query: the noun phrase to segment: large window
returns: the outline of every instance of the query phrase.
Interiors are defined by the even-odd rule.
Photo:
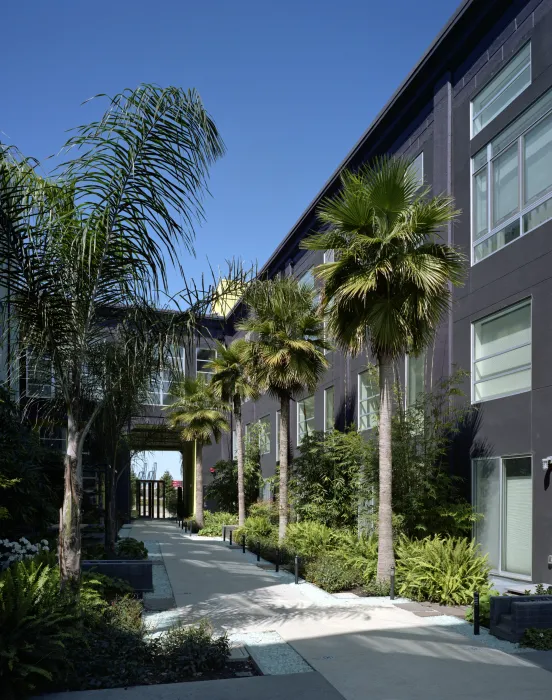
[[[217,357],[216,350],[205,348],[196,348],[196,373],[197,377],[202,377],[208,382],[212,377],[212,372],[209,371],[209,363]]]
[[[275,450],[276,462],[279,462],[280,456],[280,423],[281,415],[280,411],[277,411],[276,416],[276,423],[275,446]]]
[[[271,449],[271,433],[270,416],[266,416],[258,420],[259,432],[259,450],[261,455],[269,454]]]
[[[472,378],[473,386],[472,399],[476,402],[531,390],[531,302],[528,300],[473,323],[473,359]]]
[[[185,347],[172,348],[164,362],[165,366],[152,380],[148,392],[148,405],[154,405],[165,406],[172,403],[173,399],[170,393],[170,387],[175,377],[185,372]]]
[[[332,386],[324,389],[324,431],[327,432],[333,430],[335,426],[334,399],[334,387]]]
[[[314,411],[314,396],[311,396],[297,402],[297,446],[301,445],[303,438],[307,435],[311,435],[314,431],[315,412]]]
[[[531,47],[529,42],[518,52],[471,102],[472,137],[504,110],[514,99],[531,84]]]
[[[489,563],[496,572],[530,577],[532,572],[532,491],[531,456],[513,456],[511,457],[475,459],[472,464],[474,506],[481,518],[475,525],[475,536],[484,553],[488,554]]]
[[[66,429],[58,426],[41,426],[39,430],[39,437],[40,443],[43,447],[64,453],[66,452]]]
[[[550,90],[506,129],[472,158],[472,224],[473,262],[476,263],[545,222],[552,217],[552,90]]]
[[[300,276],[299,280],[299,284],[311,287],[314,287],[314,275],[313,270],[314,269],[310,268]]]
[[[407,368],[406,375],[406,403],[407,407],[414,405],[420,396],[424,392],[425,386],[425,351],[418,356],[410,355],[406,356],[406,364]]]
[[[420,188],[423,184],[424,180],[424,172],[423,151],[411,162],[411,167],[418,181]]]
[[[377,425],[379,409],[379,390],[374,378],[368,370],[358,375],[358,427],[361,432],[372,428]]]
[[[52,361],[46,356],[38,356],[28,353],[27,358],[26,389],[27,398],[37,399],[38,398],[51,399],[54,395],[55,385]]]

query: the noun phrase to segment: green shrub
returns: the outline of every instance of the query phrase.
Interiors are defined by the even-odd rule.
[[[476,543],[465,538],[444,538],[439,536],[429,537],[419,540],[409,540],[403,535],[396,545],[397,565],[397,576],[399,583],[399,594],[416,600],[423,600],[452,605],[464,605],[472,603],[474,591],[478,590],[482,594],[488,593],[489,587],[488,576],[490,568],[486,556],[482,556]]]
[[[74,602],[66,595],[60,594],[59,570],[42,561],[26,560],[14,564],[0,575],[0,684],[4,698],[21,698],[42,687],[47,681],[51,681],[64,666],[67,648],[71,646],[76,631],[78,615]]]
[[[379,582],[373,578],[367,583],[363,585],[363,593],[368,597],[374,596],[375,597],[386,597],[390,595],[391,587],[389,581],[385,581]]]
[[[350,590],[357,587],[362,583],[362,579],[354,569],[347,564],[341,551],[336,552],[327,552],[310,561],[307,561],[305,568],[305,576],[306,580],[318,586],[329,593]]]
[[[204,513],[204,527],[197,533],[202,536],[208,536],[213,537],[222,535],[222,525],[234,525],[238,523],[238,515],[227,512],[211,512],[207,510]]]
[[[304,558],[313,558],[322,552],[332,548],[334,541],[334,535],[332,530],[328,527],[320,523],[312,521],[304,521],[306,522],[293,523],[288,526],[284,543],[287,548]]]
[[[135,592],[131,585],[122,579],[110,577],[92,569],[86,572],[83,572],[81,577],[83,589],[91,588],[97,592],[103,601],[110,602],[113,600],[127,595],[132,596]]]
[[[139,541],[134,538],[128,537],[119,540],[116,544],[116,557],[123,559],[147,559],[148,551],[143,542]]]
[[[279,517],[278,504],[274,501],[267,500],[263,501],[258,501],[250,505],[248,513],[249,517],[259,517],[263,518],[274,525],[277,525],[279,521]]]
[[[347,566],[353,569],[359,576],[366,586],[375,579],[377,570],[378,547],[377,536],[374,535],[358,537],[356,533],[349,531],[339,531],[334,534],[334,538],[337,549],[342,555]]]
[[[495,590],[491,590],[480,595],[480,624],[486,627],[490,627],[490,600],[492,596],[498,596],[501,594]],[[470,605],[466,611],[465,618],[467,621],[473,623],[474,618],[473,611],[473,605]]]
[[[245,533],[248,545],[253,548],[260,541],[265,544],[276,545],[278,541],[278,528],[270,520],[262,516],[251,516],[246,519],[243,527],[236,529],[233,536],[238,543]]]
[[[164,666],[189,676],[207,671],[214,671],[223,668],[229,655],[229,644],[227,636],[214,637],[212,628],[207,622],[202,621],[197,626],[187,627],[180,626],[174,627],[164,634],[149,643],[151,649],[155,658],[161,659]]]
[[[520,642],[521,647],[527,647],[540,650],[552,650],[552,628],[545,629],[529,628],[525,630],[522,640]]]

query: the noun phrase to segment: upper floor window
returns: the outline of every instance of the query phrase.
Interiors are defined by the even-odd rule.
[[[419,356],[409,355],[406,356],[407,369],[406,376],[406,407],[414,405],[424,391],[425,387],[425,352],[421,352]]]
[[[170,388],[173,381],[178,374],[184,374],[185,368],[185,347],[179,347],[171,349],[164,362],[165,366],[156,376],[152,378],[148,391],[148,405],[166,406],[172,403],[173,399],[170,393]]]
[[[212,378],[212,372],[209,371],[209,363],[217,357],[217,353],[215,349],[201,348],[196,348],[196,374],[198,377],[202,376],[207,382]]]
[[[324,251],[323,258],[323,260],[324,264],[329,263],[331,263],[335,261],[335,251],[332,249],[331,249]]]
[[[261,455],[269,454],[271,449],[271,433],[270,416],[266,416],[258,420],[259,432],[259,450]]]
[[[334,387],[332,386],[324,389],[324,431],[327,432],[333,430],[335,426],[334,399]]]
[[[477,95],[471,102],[472,138],[499,114],[522,92],[531,84],[531,46],[528,42]]]
[[[472,378],[473,386],[472,397],[475,402],[501,397],[530,390],[531,384],[531,301],[527,300],[473,323],[473,357]]]
[[[415,175],[420,187],[423,185],[424,179],[424,171],[423,150],[412,162],[410,167]]]
[[[532,230],[552,217],[552,109],[552,90],[550,90],[472,158],[472,218],[473,262],[476,263],[516,239]]]
[[[372,428],[377,425],[379,408],[379,390],[369,370],[358,374],[358,426],[360,431],[364,431]]]
[[[311,396],[297,402],[297,446],[301,445],[303,438],[307,435],[312,435],[314,431],[315,427],[314,423],[315,419],[314,400],[314,396]]]
[[[54,396],[55,386],[55,382],[52,362],[48,356],[37,356],[30,353],[27,354],[26,381],[26,396],[33,399],[42,398],[49,399]]]
[[[310,268],[300,276],[299,280],[299,284],[304,285],[311,287],[314,287],[314,276],[312,268]]]

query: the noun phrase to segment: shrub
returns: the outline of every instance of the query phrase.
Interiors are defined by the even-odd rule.
[[[274,525],[278,525],[279,519],[278,504],[274,501],[267,500],[263,501],[258,501],[252,504],[249,509],[248,517],[259,517],[263,518]]]
[[[251,516],[246,519],[243,527],[237,529],[234,533],[234,538],[238,543],[245,533],[248,546],[256,546],[258,540],[265,544],[276,546],[278,541],[278,532],[277,527],[271,521],[264,517],[260,516]]]
[[[222,536],[222,525],[233,525],[238,523],[238,515],[227,512],[211,512],[206,510],[204,513],[204,527],[197,533],[202,536],[211,536],[209,537]]]
[[[224,666],[229,654],[229,644],[227,636],[214,637],[212,628],[206,621],[202,621],[196,626],[188,627],[178,626],[171,629],[163,635],[149,643],[155,657],[160,657],[163,664],[174,670],[189,676],[207,671],[218,670]]]
[[[488,628],[490,625],[490,601],[491,597],[500,595],[497,591],[491,590],[480,595],[480,624]],[[473,624],[474,617],[473,612],[473,605],[470,605],[466,611],[465,619]]]
[[[41,561],[25,560],[13,564],[0,575],[0,685],[7,698],[22,698],[54,678],[64,666],[67,649],[75,636],[78,616],[74,603],[67,595],[60,594],[59,570]]]
[[[215,501],[220,509],[231,512],[238,512],[238,489],[237,462],[221,460],[214,464],[214,474],[213,481],[207,486],[206,497]],[[256,458],[247,447],[244,462],[244,491],[246,508],[257,499],[261,483],[260,458]]]
[[[523,647],[528,647],[540,650],[552,650],[552,629],[527,628],[519,644]]]
[[[358,574],[345,560],[341,551],[325,553],[314,559],[306,563],[305,570],[305,579],[318,586],[327,592],[332,593],[346,590],[350,590],[360,585],[362,580]]]
[[[419,540],[409,540],[403,535],[396,546],[397,562],[397,575],[399,582],[399,594],[417,600],[424,600],[451,605],[464,605],[472,602],[474,590],[478,590],[482,594],[487,593],[489,589],[488,575],[490,569],[486,556],[482,556],[476,543],[465,538],[443,538],[439,536],[429,537]]]
[[[363,593],[368,597],[385,597],[390,596],[391,586],[389,581],[385,581],[379,582],[373,579],[366,583],[363,587]]]
[[[341,531],[334,534],[337,547],[347,565],[357,573],[363,583],[367,585],[375,579],[377,571],[378,544],[376,535],[364,536],[358,537],[356,533],[349,531]]]
[[[85,590],[90,589],[96,591],[103,601],[109,602],[124,596],[133,596],[135,592],[131,585],[122,579],[108,576],[92,569],[82,573],[82,586]]]
[[[320,553],[333,547],[334,537],[333,531],[328,527],[318,522],[306,521],[305,522],[293,523],[288,526],[284,543],[286,547],[304,558],[311,558],[315,557]]]
[[[148,551],[143,542],[139,541],[134,538],[128,537],[120,540],[116,543],[115,552],[117,557],[123,559],[147,559]]]
[[[48,540],[44,539],[33,545],[27,538],[23,537],[16,542],[5,539],[0,541],[0,570],[4,569],[16,562],[32,559],[42,552],[46,553],[50,551]]]

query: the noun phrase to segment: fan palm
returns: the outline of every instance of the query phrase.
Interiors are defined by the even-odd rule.
[[[258,392],[247,368],[247,356],[248,344],[244,339],[238,339],[233,341],[228,348],[221,343],[217,343],[217,356],[210,364],[210,370],[213,374],[211,382],[215,393],[226,403],[231,405],[235,421],[237,447],[238,509],[239,525],[243,526],[246,515],[244,477],[244,446],[242,432],[242,419],[241,408],[244,400],[257,398]]]
[[[177,256],[181,245],[192,251],[195,221],[201,214],[201,200],[210,164],[223,153],[223,144],[197,93],[172,87],[164,89],[144,84],[133,91],[127,90],[112,99],[102,119],[78,128],[66,145],[70,159],[60,167],[55,177],[47,180],[38,177],[32,163],[22,159],[13,150],[0,147],[0,282],[10,290],[10,300],[21,349],[49,359],[55,373],[56,391],[64,403],[67,419],[67,449],[65,459],[65,494],[60,520],[59,552],[62,586],[77,581],[80,575],[82,472],[82,445],[101,406],[96,389],[99,380],[94,371],[105,346],[105,322],[99,311],[106,308],[131,308],[138,299],[155,299],[158,288],[166,286],[166,265],[169,260],[181,269]]]
[[[317,214],[325,229],[303,241],[303,247],[313,250],[335,250],[335,261],[317,267],[314,274],[324,282],[323,305],[328,315],[329,334],[342,348],[356,353],[367,343],[378,363],[380,399],[379,436],[379,547],[377,577],[380,581],[389,580],[391,568],[394,564],[392,529],[391,474],[391,433],[393,362],[405,353],[419,354],[431,340],[437,326],[449,308],[451,286],[461,284],[465,257],[455,248],[440,239],[439,230],[457,217],[451,198],[443,195],[430,197],[428,188],[421,188],[408,160],[385,157],[355,173],[345,172],[342,177],[342,188],[336,196],[323,202]]]
[[[246,354],[251,373],[257,385],[264,388],[280,401],[279,470],[279,540],[285,537],[288,519],[288,458],[290,435],[290,400],[305,389],[314,390],[322,373],[329,366],[324,351],[328,346],[324,339],[323,322],[315,301],[315,289],[299,283],[293,278],[253,282],[244,298],[249,315],[237,326],[251,335]]]
[[[196,499],[195,519],[199,527],[203,527],[204,517],[203,461],[202,456],[203,447],[211,443],[212,439],[218,442],[223,432],[230,430],[226,415],[229,407],[217,397],[213,387],[201,377],[196,378],[186,377],[171,385],[171,395],[176,399],[167,409],[169,426],[178,431],[182,440],[186,442],[195,442],[196,448],[195,483]]]

